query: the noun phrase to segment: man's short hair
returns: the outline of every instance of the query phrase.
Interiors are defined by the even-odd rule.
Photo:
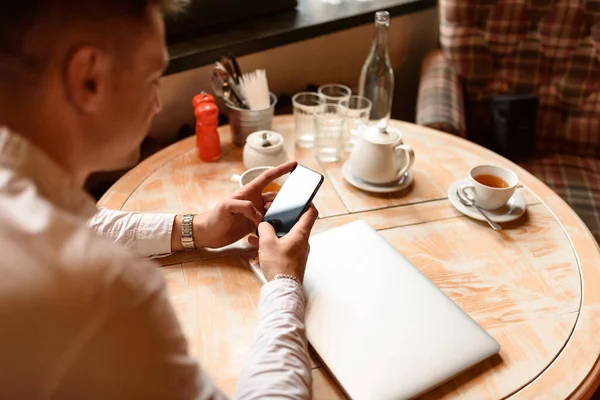
[[[187,0],[0,0],[0,84],[8,84],[11,80],[11,74],[21,71],[24,73],[36,70],[46,61],[47,56],[31,50],[35,42],[45,39],[44,28],[49,32],[80,25],[85,29],[88,25],[90,30],[97,29],[99,22],[128,19],[143,18],[148,6],[152,4],[157,4],[164,13],[170,13],[180,9],[184,6]],[[44,42],[40,47],[46,47],[46,50],[51,51]]]

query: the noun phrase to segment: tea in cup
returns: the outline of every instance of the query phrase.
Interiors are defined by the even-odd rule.
[[[469,173],[469,185],[466,187],[472,187],[475,193],[475,203],[480,207],[489,210],[497,209],[505,205],[513,195],[516,189],[518,182],[518,178],[516,174],[510,170],[502,167],[490,165],[483,165],[472,168]]]
[[[231,180],[239,182],[240,187],[244,186],[266,171],[274,167],[266,166],[261,166],[246,170],[245,172],[240,175],[233,175]],[[262,191],[262,193],[277,192],[280,190],[288,175],[284,175],[269,183]]]

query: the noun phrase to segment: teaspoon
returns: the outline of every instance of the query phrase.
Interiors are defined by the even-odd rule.
[[[502,230],[501,226],[490,219],[476,204],[473,197],[472,192],[463,187],[457,190],[457,194],[460,201],[466,206],[473,207],[478,210],[481,215],[483,216],[490,226],[495,230]]]

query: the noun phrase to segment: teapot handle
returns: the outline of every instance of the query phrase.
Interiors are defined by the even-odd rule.
[[[411,168],[414,163],[415,159],[415,154],[413,149],[410,145],[406,145],[402,144],[395,147],[394,149],[396,154],[397,164],[400,165],[402,158],[402,153],[405,153],[406,159],[406,164],[400,168],[396,177],[398,180]]]

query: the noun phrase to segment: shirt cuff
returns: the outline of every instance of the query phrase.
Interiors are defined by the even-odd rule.
[[[143,257],[158,256],[172,253],[171,246],[171,240],[174,221],[176,214],[160,213],[144,213],[140,220],[137,231],[137,238],[138,254]]]
[[[277,279],[269,282],[262,286],[261,291],[261,296],[259,306],[259,320],[271,313],[278,311],[286,311],[294,313],[298,318],[303,319],[305,311],[305,297],[301,285],[294,281],[289,279]]]

